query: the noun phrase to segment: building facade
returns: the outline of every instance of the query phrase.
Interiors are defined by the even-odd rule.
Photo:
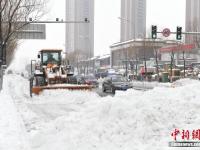
[[[146,0],[121,0],[121,18],[120,16],[121,24],[121,42],[137,38],[141,38],[145,37],[146,31]]]
[[[79,73],[84,74],[89,74],[93,73],[96,74],[97,72],[101,72],[106,71],[106,70],[111,68],[110,63],[110,54],[105,54],[107,55],[100,56],[96,56],[92,58],[84,60],[81,60],[78,65],[79,65]]]
[[[87,18],[89,22],[87,23],[70,23],[66,24],[66,40],[65,45],[66,51],[67,53],[77,51],[84,55],[86,58],[90,58],[93,57],[94,53],[94,0],[66,0],[66,21],[73,21],[77,22],[81,21],[85,21],[85,18]]]
[[[111,50],[111,67],[117,69],[124,68],[126,64],[131,62],[140,64],[144,62],[144,61],[148,61],[155,57],[155,52],[156,48],[157,50],[162,47],[165,46],[166,42],[161,40],[154,41],[151,39],[146,39],[142,40],[138,39],[135,39],[124,42],[116,43],[110,46]],[[161,61],[161,57],[159,53],[158,56],[158,60]]]
[[[191,32],[200,32],[200,0],[186,0],[186,21],[185,23],[186,31]],[[200,36],[198,35],[186,35],[186,43],[196,43],[199,48],[200,46]]]

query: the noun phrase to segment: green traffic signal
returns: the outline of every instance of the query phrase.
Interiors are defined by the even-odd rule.
[[[157,26],[153,25],[152,24],[151,34],[152,32],[151,36],[152,34],[152,39],[156,39],[157,37]]]
[[[179,27],[177,27],[176,38],[177,40],[181,40],[182,38],[182,27],[177,26]]]

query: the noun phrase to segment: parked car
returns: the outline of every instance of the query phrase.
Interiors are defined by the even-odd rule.
[[[99,78],[103,78],[107,77],[108,73],[106,72],[99,72],[95,74],[95,77],[99,79]]]
[[[96,77],[92,75],[88,75],[84,77],[84,83],[90,85],[94,85],[92,86],[98,87],[99,85],[99,84],[96,78],[94,78]]]
[[[132,83],[126,78],[120,75],[112,75],[114,76],[109,76],[106,78],[105,79],[102,84],[102,91],[105,92],[108,90],[112,93],[115,94],[116,89],[117,90],[121,90],[126,91],[128,89],[133,87]]]
[[[83,76],[81,75],[75,75],[77,76],[73,76],[69,77],[69,79],[68,83],[73,84],[85,84],[85,81]]]
[[[96,78],[104,78],[111,75],[115,75],[118,73],[113,69],[105,69],[101,72],[97,72],[95,75]]]

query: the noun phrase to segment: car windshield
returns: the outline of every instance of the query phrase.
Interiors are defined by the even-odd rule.
[[[112,76],[111,79],[112,77],[112,82],[126,82],[129,81],[125,78],[121,76]]]
[[[49,53],[43,53],[43,63],[46,64],[50,63],[57,64],[59,63],[59,53],[51,52],[47,52]]]
[[[93,76],[85,76],[85,79],[90,80],[94,80],[97,79]]]
[[[83,79],[83,76],[81,75],[76,75],[75,78],[79,79]]]

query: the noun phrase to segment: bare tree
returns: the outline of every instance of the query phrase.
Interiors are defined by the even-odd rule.
[[[145,71],[144,75],[145,79],[147,75],[147,67],[146,60],[147,62],[146,55],[146,51],[147,47],[146,40],[145,38],[143,41],[143,55],[144,67]]]
[[[171,81],[172,83],[172,75],[174,64],[174,59],[175,55],[173,50],[172,50],[170,56],[171,56],[170,67],[170,71]]]
[[[159,72],[159,67],[158,64],[159,66],[158,61],[158,49],[154,48],[154,47],[153,45],[155,55],[156,67],[157,81],[159,82],[160,77]]]
[[[86,56],[83,52],[79,50],[75,50],[74,52],[71,52],[67,54],[65,59],[67,60],[65,61],[68,61],[70,65],[71,65],[77,68],[78,71],[79,69],[80,61],[86,60]],[[85,63],[80,65],[86,67],[86,65],[89,65]]]
[[[148,75],[147,62],[150,57],[149,51],[150,51],[151,48],[152,50],[152,44],[149,40],[148,42],[148,39],[144,38],[143,41],[143,54],[142,58],[143,56],[144,65],[145,73],[144,74],[145,78],[149,76]]]
[[[6,59],[6,64],[9,65],[10,65],[11,62],[13,58],[15,53],[15,49],[17,48],[18,44],[17,45],[17,40],[11,40],[13,41],[9,41],[6,48],[6,57],[5,55]]]
[[[32,21],[36,21],[42,17],[43,16],[45,12],[43,8],[44,8],[47,1],[48,0],[0,0],[0,58],[3,62],[1,63],[5,64],[9,64],[10,61],[14,53],[14,50],[17,44],[16,33],[22,29],[24,27],[30,23],[28,20],[30,19],[28,18],[32,18]],[[6,52],[8,55],[8,62],[6,62]]]

